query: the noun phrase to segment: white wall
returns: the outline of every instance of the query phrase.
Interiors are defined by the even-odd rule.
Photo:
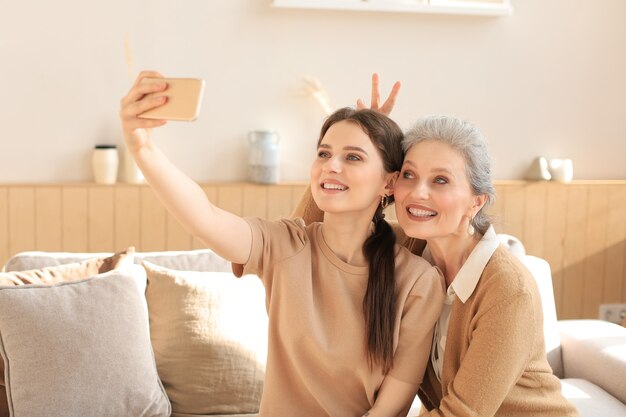
[[[289,10],[271,8],[268,0],[110,0],[99,2],[68,0],[22,2],[5,0],[0,13],[0,182],[56,182],[92,180],[89,159],[94,143],[122,143],[117,115],[119,100],[130,86],[124,56],[124,35],[129,32],[135,69],[157,69],[167,75],[202,77],[208,82],[200,118],[196,123],[172,123],[156,133],[156,140],[173,161],[198,181],[245,180],[246,134],[250,129],[269,128],[280,131],[283,180],[305,180],[323,113],[313,100],[299,93],[304,75],[316,76],[328,90],[335,106],[351,105],[359,95],[368,96],[370,75],[375,70],[382,74],[385,92],[397,78],[403,81],[403,89],[394,116],[404,129],[420,114],[451,113],[475,122],[488,137],[497,179],[521,178],[534,156],[573,158],[576,179],[626,179],[626,103],[626,3],[622,0],[514,0],[515,14],[511,17],[483,17],[357,12]]]

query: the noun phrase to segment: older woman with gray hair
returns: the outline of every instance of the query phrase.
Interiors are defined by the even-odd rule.
[[[394,193],[399,224],[407,237],[406,245],[441,269],[444,277],[447,294],[442,313],[436,325],[430,362],[419,393],[424,408],[421,416],[535,416],[578,416],[577,410],[561,395],[559,379],[553,375],[546,357],[543,330],[542,304],[534,279],[523,265],[501,245],[485,211],[496,197],[491,177],[490,159],[482,135],[473,125],[454,117],[434,116],[419,120],[404,136],[405,157],[399,179],[395,182]],[[427,245],[420,253],[424,240]]]
[[[416,254],[424,257],[442,271],[447,292],[444,307],[435,328],[430,360],[419,393],[423,406],[421,416],[534,417],[578,416],[576,409],[561,395],[559,379],[553,374],[546,357],[543,330],[543,314],[539,291],[529,271],[500,244],[486,211],[496,196],[491,176],[491,164],[484,139],[476,127],[458,118],[446,116],[433,116],[421,119],[406,133],[403,143],[405,156],[400,175],[394,186],[394,195],[399,225],[406,236],[403,244]],[[393,106],[397,87],[383,106],[378,107],[378,79],[374,77],[371,107],[388,114]],[[309,221],[321,215],[305,195],[297,212]]]

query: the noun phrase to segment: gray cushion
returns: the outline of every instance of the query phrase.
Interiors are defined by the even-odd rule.
[[[578,410],[580,417],[611,417],[626,416],[626,406],[601,388],[585,380],[579,379],[568,378],[561,380],[563,394]]]
[[[84,280],[47,286],[33,285],[0,288],[0,350],[6,366],[5,372],[9,407],[13,417],[81,416],[85,417],[118,416],[151,417],[170,416],[171,407],[158,376],[150,341],[147,306],[144,295],[146,278],[144,269],[132,264],[128,269],[116,270]]]

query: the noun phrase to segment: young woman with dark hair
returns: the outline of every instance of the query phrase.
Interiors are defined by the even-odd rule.
[[[213,205],[199,186],[171,164],[152,142],[148,129],[166,123],[138,118],[138,114],[162,104],[162,100],[142,99],[150,93],[167,87],[163,84],[141,84],[143,76],[160,77],[158,73],[143,72],[122,102],[120,115],[126,143],[148,182],[169,211],[191,232],[218,254],[231,261],[236,274],[257,274],[265,285],[269,323],[268,356],[260,413],[261,417],[359,417],[363,415],[395,417],[410,405],[422,380],[428,361],[434,325],[441,310],[444,295],[440,271],[396,244],[394,232],[384,219],[383,210],[393,199],[393,187],[402,163],[401,130],[390,118],[371,110],[339,109],[324,122],[317,145],[317,155],[310,170],[310,190],[316,205],[325,213],[323,221],[307,225],[300,219],[271,221],[258,218],[242,218]]]

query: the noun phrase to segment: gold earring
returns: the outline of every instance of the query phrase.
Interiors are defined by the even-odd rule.
[[[381,198],[381,204],[380,202],[382,209],[383,209],[387,208],[389,204],[389,198],[387,195],[383,195]]]

